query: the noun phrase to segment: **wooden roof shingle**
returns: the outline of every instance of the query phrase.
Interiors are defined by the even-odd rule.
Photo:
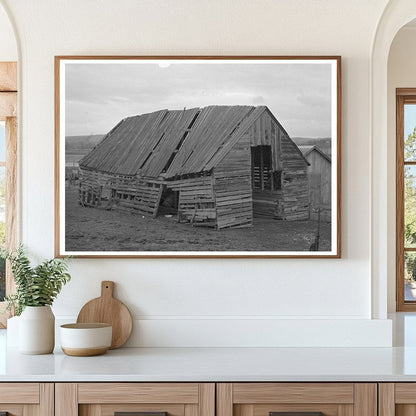
[[[207,106],[209,107],[178,110],[162,110],[155,112],[126,118],[113,128],[79,163],[81,168],[122,175],[133,176],[138,175],[149,178],[171,178],[184,175],[209,171],[222,160],[241,136],[264,111],[270,111],[264,106]]]

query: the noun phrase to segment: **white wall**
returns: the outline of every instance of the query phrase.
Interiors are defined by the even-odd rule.
[[[396,88],[412,87],[416,87],[416,26],[410,26],[408,27],[403,27],[396,35],[391,46],[388,63],[388,163],[387,167],[388,173],[388,199],[389,203],[388,210],[389,219],[388,238],[389,261],[388,266],[388,306],[389,312],[394,312],[396,307],[395,298],[396,293],[395,280],[395,252],[396,248],[395,241],[395,196],[396,188],[395,184],[396,150],[396,99],[395,92]]]
[[[16,41],[11,22],[7,14],[5,9],[0,5],[0,61],[17,61],[18,57],[17,46]]]
[[[381,320],[371,320],[371,241],[370,57],[373,36],[387,0],[299,0],[295,2],[283,0],[167,0],[163,1],[111,0],[0,0],[10,8],[21,40],[21,158],[22,241],[36,256],[53,257],[54,203],[54,125],[53,56],[69,54],[143,54],[208,54],[341,55],[343,59],[342,166],[342,259],[303,260],[279,259],[266,260],[222,259],[213,260],[73,259],[71,269],[73,278],[55,304],[55,313],[62,319],[72,320],[84,302],[99,294],[99,282],[104,279],[117,281],[117,294],[130,308],[137,320],[136,335],[130,345],[385,345],[391,342],[389,322],[385,320],[386,299],[381,299],[378,316]]]

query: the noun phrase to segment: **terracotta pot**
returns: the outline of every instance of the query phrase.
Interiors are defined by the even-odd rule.
[[[55,336],[55,318],[50,306],[27,306],[25,308],[20,316],[19,323],[19,351],[24,354],[48,354],[53,352]]]

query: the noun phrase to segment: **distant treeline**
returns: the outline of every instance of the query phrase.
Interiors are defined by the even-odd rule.
[[[299,146],[312,146],[314,145],[318,147],[321,151],[325,153],[329,156],[331,157],[332,152],[331,149],[331,138],[306,138],[296,137],[291,139]]]
[[[90,150],[96,146],[99,141],[104,137],[104,135],[100,135],[96,135],[80,136],[66,136],[65,149],[67,153],[80,154],[86,154],[88,150]],[[330,156],[331,156],[331,138],[310,138],[296,137],[292,139],[297,145],[302,146],[306,146],[315,145],[320,148],[323,152]]]
[[[81,150],[92,149],[105,135],[89,135],[87,136],[66,136],[65,141],[65,151]]]

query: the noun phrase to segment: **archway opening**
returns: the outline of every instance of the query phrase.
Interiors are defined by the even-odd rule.
[[[416,167],[414,163],[416,156],[413,144],[416,139],[416,104],[414,100],[416,92],[416,54],[413,46],[416,41],[416,18],[399,29],[391,44],[388,58],[387,79],[387,106],[388,110],[387,131],[388,140],[387,183],[389,199],[388,212],[389,217],[388,226],[389,244],[388,248],[389,254],[388,272],[389,280],[388,307],[389,312],[402,311],[416,311],[416,252],[414,248],[416,241],[416,223],[413,218],[416,213]],[[396,204],[391,203],[395,200]]]
[[[388,312],[396,311],[395,292],[395,248],[396,244],[395,227],[396,204],[395,193],[395,151],[391,152],[395,147],[395,133],[392,138],[389,132],[391,117],[395,115],[395,109],[391,110],[389,97],[392,93],[388,85],[388,62],[389,52],[395,37],[400,29],[416,17],[416,3],[412,0],[400,0],[393,2],[389,2],[379,22],[373,44],[371,60],[371,135],[372,151],[371,164],[372,176],[371,199],[372,203],[371,252],[372,298],[372,317],[376,319],[386,319]]]

